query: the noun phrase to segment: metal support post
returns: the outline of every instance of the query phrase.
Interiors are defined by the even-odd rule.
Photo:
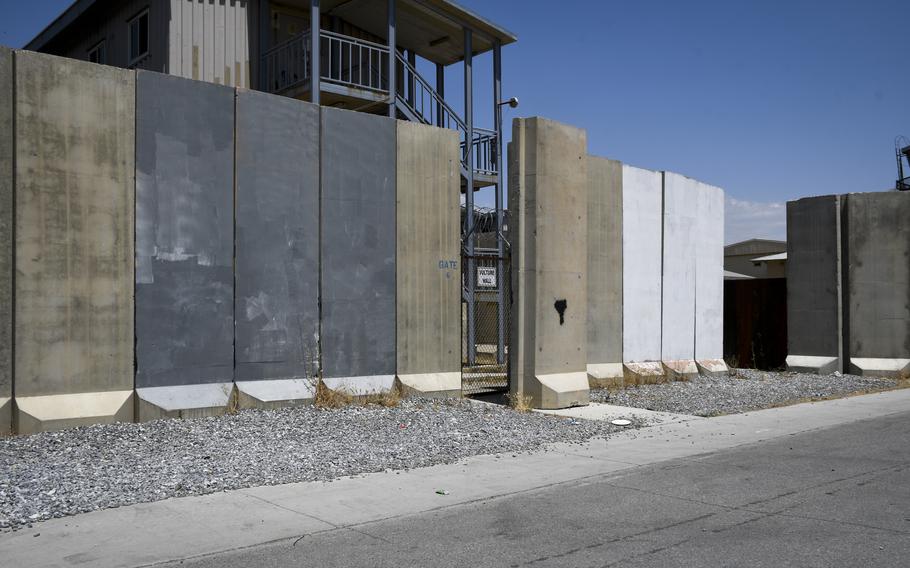
[[[444,115],[442,103],[445,97],[445,86],[444,66],[441,64],[436,64],[436,90],[439,96],[439,100],[436,104],[436,126],[443,128],[447,126],[444,123]]]
[[[407,83],[408,85],[408,92],[407,99],[410,106],[414,109],[416,83],[415,82],[415,77],[412,71],[407,71],[408,77]],[[416,53],[412,50],[408,50],[407,59],[412,69],[416,70]]]
[[[320,4],[320,0],[311,0],[311,50],[310,48],[311,58],[310,80],[311,88],[311,102],[318,105],[320,104],[321,85],[320,84],[321,73],[320,68],[321,57],[320,52],[320,21],[321,17]]]
[[[464,93],[466,130],[464,155],[467,175],[465,194],[466,213],[465,220],[465,247],[467,258],[467,356],[469,366],[474,366],[476,357],[475,300],[476,272],[474,254],[474,189],[473,185],[474,169],[474,163],[473,140],[474,136],[473,105],[473,63],[472,34],[470,29],[464,28]]]
[[[258,16],[259,21],[258,32],[258,43],[259,47],[258,72],[257,90],[269,92],[269,87],[267,84],[268,71],[266,61],[263,56],[271,48],[271,24],[270,20],[271,16],[270,3],[268,0],[261,0],[259,5]]]
[[[504,268],[505,246],[503,234],[503,204],[502,161],[503,133],[501,96],[501,41],[495,40],[493,50],[493,74],[494,128],[496,132],[494,167],[497,174],[495,189],[497,260],[497,303],[498,323],[497,346],[497,364],[505,364],[505,315],[507,307],[505,303],[505,277]]]
[[[397,118],[396,106],[397,92],[396,24],[396,0],[388,0],[388,7],[387,11],[388,21],[388,37],[389,59],[388,75],[389,103],[388,113],[390,118]]]

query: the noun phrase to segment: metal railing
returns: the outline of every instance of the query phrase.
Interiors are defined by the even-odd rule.
[[[281,93],[302,85],[309,80],[310,66],[310,33],[306,32],[276,45],[267,51],[262,58],[262,64],[265,69],[265,80],[266,90],[271,93]]]
[[[398,62],[402,66],[404,92],[397,92],[397,100],[406,107],[423,123],[457,130],[461,143],[462,164],[467,167],[467,124],[401,54],[396,54]],[[471,149],[474,153],[474,172],[488,175],[496,175],[499,170],[497,151],[497,131],[474,127]]]
[[[366,89],[388,93],[388,47],[367,41],[322,30],[320,34],[320,80],[344,86]],[[275,46],[266,52],[262,59],[265,70],[266,91],[279,94],[304,85],[310,78],[311,32],[304,32]]]
[[[403,82],[405,86],[413,86],[413,92],[398,93],[399,100],[410,108],[413,113],[417,114],[422,123],[458,130],[463,141],[468,127],[465,122],[436,91],[401,54],[397,54],[397,59],[403,70]]]
[[[387,94],[389,90],[389,46],[328,31],[320,31],[320,80],[342,86],[370,90]],[[396,87],[396,101],[408,110],[415,119],[423,123],[457,130],[461,143],[461,163],[466,168],[468,159],[467,124],[405,58],[396,52],[396,59],[402,70],[401,93]],[[266,91],[277,94],[308,85],[310,77],[311,32],[304,32],[273,47],[264,54],[262,60],[265,70]],[[473,169],[476,174],[495,176],[500,168],[497,133],[492,130],[474,127],[470,149],[473,155]]]
[[[499,170],[497,135],[496,131],[487,129],[483,129],[474,127],[474,139],[472,147],[474,152],[474,162],[473,164],[475,172],[487,175],[496,175]]]
[[[371,90],[388,93],[388,46],[323,30],[320,35],[321,69],[320,76],[322,80],[345,86]]]

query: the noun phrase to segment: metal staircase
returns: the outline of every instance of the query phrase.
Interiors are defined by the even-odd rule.
[[[463,182],[468,179],[468,125],[448,104],[429,83],[401,54],[396,54],[398,62],[402,67],[405,87],[401,93],[397,88],[395,103],[399,113],[408,120],[456,130],[461,140],[461,170]],[[496,154],[497,146],[497,133],[493,130],[473,127],[471,149],[473,153],[473,184],[475,189],[497,183],[498,161]]]

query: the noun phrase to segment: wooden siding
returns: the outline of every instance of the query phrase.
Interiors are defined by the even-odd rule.
[[[170,2],[170,18],[169,73],[178,76],[233,86],[249,88],[257,83],[254,78],[258,67],[253,56],[258,40],[258,2],[251,0],[165,0]]]
[[[132,67],[167,73],[168,68],[167,45],[168,40],[169,0],[125,0],[111,5],[103,11],[104,17],[94,16],[94,11],[79,19],[73,27],[67,30],[66,37],[74,39],[65,43],[63,49],[49,49],[48,52],[79,60],[88,60],[88,54],[100,41],[105,40],[107,65],[125,68],[131,67],[129,58],[129,28],[128,21],[145,9],[149,9],[149,53]]]

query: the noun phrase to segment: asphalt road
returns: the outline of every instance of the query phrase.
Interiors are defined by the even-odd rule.
[[[910,412],[783,438],[690,459],[668,461],[623,472],[439,510],[433,512],[344,528],[170,565],[188,567],[285,567],[290,566],[337,567],[571,567],[768,566],[831,567],[910,566]]]

